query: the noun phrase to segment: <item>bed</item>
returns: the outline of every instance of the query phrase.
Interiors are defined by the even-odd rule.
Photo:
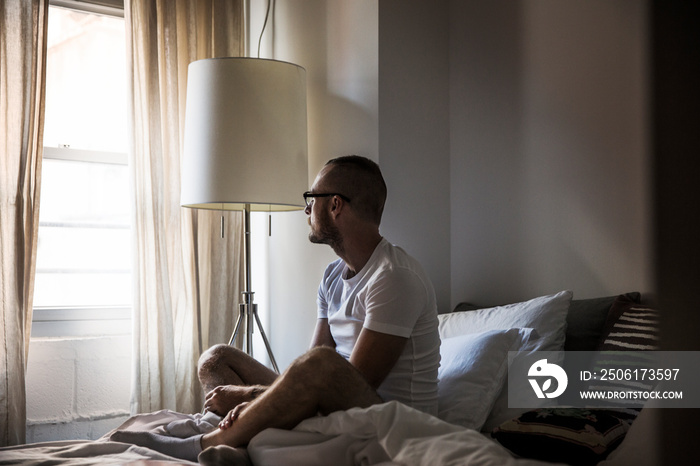
[[[415,465],[472,464],[478,465],[613,464],[655,464],[648,437],[654,423],[648,409],[640,410],[525,409],[508,407],[508,355],[540,351],[594,351],[610,345],[639,345],[640,341],[628,342],[612,331],[617,321],[641,309],[647,317],[656,311],[640,304],[639,292],[595,299],[573,300],[571,291],[563,291],[523,302],[486,308],[462,302],[453,312],[439,316],[440,335],[442,340],[438,416],[434,417],[396,402],[390,402],[363,409],[353,409],[303,421],[292,431],[267,429],[252,439],[246,451],[220,447],[205,451],[199,458],[199,464],[310,465],[410,464]],[[145,448],[111,441],[108,434],[96,441],[69,441],[34,444],[0,449],[0,464],[196,464]],[[190,415],[166,411],[133,416],[116,430],[148,431],[183,438],[213,429],[220,419],[211,413]],[[657,337],[653,329],[648,336],[648,349],[653,349]]]

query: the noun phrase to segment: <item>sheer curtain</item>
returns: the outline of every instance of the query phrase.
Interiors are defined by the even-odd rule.
[[[134,383],[132,394],[132,412],[147,412],[165,408],[185,412],[201,411],[203,398],[197,377],[196,364],[201,350],[215,343],[226,343],[233,329],[242,287],[242,261],[243,239],[242,216],[239,212],[225,213],[227,230],[225,238],[220,238],[219,213],[180,208],[180,165],[182,154],[188,63],[199,59],[226,56],[240,56],[243,52],[243,0],[125,0],[131,99],[130,114],[132,120],[130,161],[134,182],[136,262],[135,266]]]
[[[46,53],[46,38],[48,11],[48,0],[7,0],[0,3],[0,146],[2,150],[0,163],[0,346],[0,446],[24,443],[26,434],[26,403],[25,376],[32,317],[33,286],[39,219],[39,196],[41,169]]]

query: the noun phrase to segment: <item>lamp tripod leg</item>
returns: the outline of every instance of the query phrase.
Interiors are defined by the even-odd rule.
[[[269,342],[264,331],[259,318],[257,311],[257,306],[254,307],[253,313],[254,317],[262,338],[265,345],[272,365],[275,372],[280,373],[275,359]]]
[[[253,321],[255,321],[264,343],[272,366],[275,372],[279,374],[280,373],[270,344],[265,333],[257,312],[257,304],[251,303],[242,303],[240,306],[240,312],[232,335],[229,341],[229,345],[233,345],[245,317],[246,321],[246,325],[247,329],[246,334],[246,353],[252,357],[252,347]]]
[[[244,313],[243,310],[241,310],[238,317],[234,330],[229,341],[229,345],[231,345],[232,346],[237,336],[242,322],[244,317]]]

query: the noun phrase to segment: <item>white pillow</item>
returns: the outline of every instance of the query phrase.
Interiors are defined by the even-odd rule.
[[[563,351],[565,338],[566,320],[570,303],[573,295],[572,291],[562,291],[556,294],[540,297],[524,302],[484,309],[439,315],[439,335],[444,339],[461,335],[477,333],[497,329],[522,328],[534,328],[540,338],[530,338],[517,350],[524,353],[534,351]],[[502,423],[518,416],[529,409],[508,408],[507,371],[500,392],[495,394],[496,398],[482,428],[484,432],[490,432]],[[529,388],[523,380],[523,386],[516,389],[528,390]]]
[[[562,291],[556,294],[540,297],[524,302],[473,311],[458,312],[439,315],[439,332],[442,339],[466,334],[479,333],[491,330],[517,328],[534,328],[540,336],[540,340],[534,340],[522,350],[555,351],[562,351],[564,346],[567,314],[572,297],[572,291]]]
[[[438,417],[447,422],[478,430],[482,427],[494,403],[502,388],[507,374],[508,360],[508,352],[517,350],[524,342],[529,340],[533,329],[493,330],[482,333],[464,335],[442,340],[440,349],[441,363],[438,373]]]

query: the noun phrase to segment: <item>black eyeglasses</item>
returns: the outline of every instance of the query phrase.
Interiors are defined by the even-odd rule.
[[[347,202],[351,202],[349,198],[339,193],[317,193],[305,192],[303,195],[305,203],[308,208],[311,204],[314,198],[319,197],[326,197],[337,196]]]

